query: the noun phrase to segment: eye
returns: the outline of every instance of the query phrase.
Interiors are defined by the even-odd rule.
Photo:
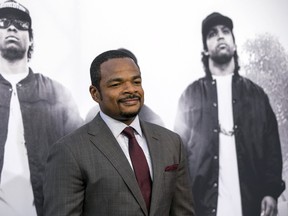
[[[135,79],[134,82],[135,85],[141,85],[142,81],[141,79]]]
[[[217,34],[217,32],[213,30],[214,31],[209,31],[207,35],[207,38],[211,38],[216,36]]]
[[[21,21],[19,21],[20,26],[24,29],[29,29],[29,22]]]
[[[6,18],[2,18],[1,20],[0,18],[0,27],[2,28],[6,28],[9,23],[9,22]]]
[[[223,28],[222,32],[225,34],[230,34],[230,32],[231,32],[229,28]]]
[[[110,83],[109,87],[116,87],[120,85],[120,83],[118,82],[112,82],[114,83]]]

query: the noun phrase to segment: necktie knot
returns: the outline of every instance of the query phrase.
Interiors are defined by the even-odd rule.
[[[130,139],[135,138],[134,131],[135,130],[131,127],[126,127],[122,132],[122,134],[126,136],[126,138],[127,136],[129,140]]]

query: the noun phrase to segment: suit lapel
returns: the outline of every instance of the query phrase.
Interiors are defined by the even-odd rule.
[[[114,136],[108,127],[102,119],[99,114],[89,123],[88,132],[89,136],[90,134],[90,139],[97,149],[102,152],[105,156],[115,168],[129,188],[137,201],[145,213],[147,215],[148,215],[144,199],[143,198],[139,187],[133,171],[126,157]]]
[[[164,161],[163,156],[161,153],[161,145],[158,138],[159,136],[155,130],[151,130],[151,128],[147,126],[145,122],[141,122],[141,127],[146,139],[149,149],[151,159],[153,174],[152,195],[151,199],[150,214],[153,215],[154,208],[155,209],[156,209],[158,205],[162,187],[162,180]]]

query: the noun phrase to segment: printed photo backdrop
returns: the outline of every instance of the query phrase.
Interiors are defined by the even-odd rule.
[[[142,73],[145,93],[145,104],[154,110],[163,120],[166,127],[173,130],[178,99],[180,95],[187,85],[199,77],[204,75],[201,60],[202,41],[201,36],[201,22],[209,13],[217,11],[232,18],[235,26],[234,31],[237,46],[240,57],[241,74],[248,76],[268,91],[277,88],[276,94],[269,95],[274,110],[277,114],[281,136],[284,166],[283,175],[288,187],[288,163],[287,116],[288,102],[283,99],[288,93],[287,82],[280,83],[288,78],[288,33],[286,21],[288,20],[288,0],[225,0],[206,0],[196,1],[182,0],[178,1],[166,0],[148,0],[144,1],[136,0],[63,0],[59,1],[43,0],[18,0],[30,9],[33,24],[35,50],[30,65],[35,72],[42,73],[62,83],[69,88],[78,104],[81,115],[84,119],[90,109],[96,104],[90,97],[88,89],[90,84],[89,70],[90,64],[96,55],[109,49],[126,48],[130,50],[137,56]],[[250,74],[255,69],[260,69],[251,66],[251,62],[258,60],[265,44],[270,44],[265,51],[271,56],[265,60],[271,68],[266,68],[272,75],[258,79],[257,72]],[[287,206],[288,194],[287,189],[278,201]],[[271,79],[277,81],[279,85],[273,86],[266,82]],[[281,62],[277,61],[281,58]]]

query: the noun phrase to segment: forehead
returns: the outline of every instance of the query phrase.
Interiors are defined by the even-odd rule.
[[[230,31],[229,27],[225,26],[227,25],[217,24],[219,25],[215,25],[210,28],[208,32],[213,31],[217,31],[225,29],[229,29]]]
[[[139,69],[135,63],[131,58],[125,57],[123,58],[116,58],[110,59],[106,61],[101,64],[101,76],[110,75],[114,73],[127,72],[135,72],[140,73]]]
[[[116,70],[121,68],[125,66],[126,67],[132,67],[136,66],[136,65],[132,59],[127,57],[120,57],[118,58],[113,58],[106,61],[101,64],[101,69],[111,69]]]

